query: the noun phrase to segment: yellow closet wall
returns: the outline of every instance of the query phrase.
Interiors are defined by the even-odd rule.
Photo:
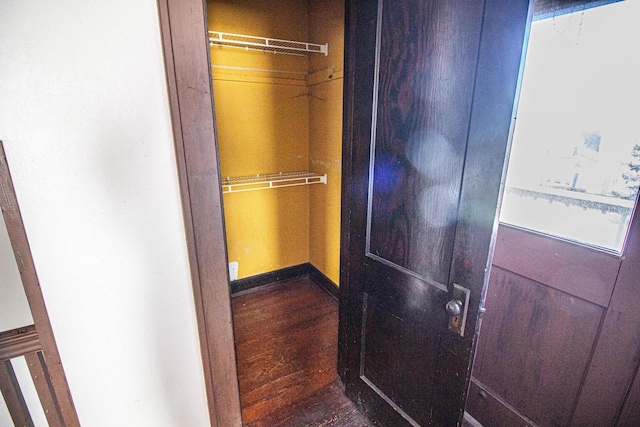
[[[267,2],[258,0],[208,0],[209,30],[329,44],[329,55],[290,56],[211,46],[212,69],[222,177],[286,171],[307,170],[328,176],[328,184],[276,189],[224,195],[224,205],[229,261],[239,261],[239,279],[302,263],[309,262],[337,284],[339,280],[341,147],[342,135],[342,91],[344,3],[336,0],[276,0]]]
[[[308,58],[211,46],[213,80],[221,169],[222,176],[238,176],[302,170],[308,170],[308,121],[309,107],[305,77],[308,67]],[[309,187],[304,186],[280,189],[227,194],[223,195],[229,261],[239,261],[239,278],[276,270],[309,261]],[[306,1],[271,1],[241,0],[225,1],[216,0],[207,2],[209,30],[305,41],[308,36],[308,13]],[[285,70],[290,73],[263,71],[257,70]]]
[[[309,5],[309,31],[310,39],[329,43],[329,56],[315,55],[309,57],[309,75],[307,79],[310,91],[309,122],[310,129],[309,138],[310,171],[318,173],[327,173],[328,182],[326,186],[310,186],[310,262],[336,284],[339,284],[340,228],[341,184],[342,115],[344,36],[344,2],[340,0],[310,0]]]

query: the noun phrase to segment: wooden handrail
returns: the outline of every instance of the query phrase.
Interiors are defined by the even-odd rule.
[[[34,325],[23,327],[7,331],[0,332],[0,361],[8,360],[17,357],[42,350],[36,329]]]
[[[35,326],[35,324],[11,330],[0,332],[0,392],[15,425],[33,425],[33,420],[21,388],[15,373],[11,359],[23,357],[26,362],[42,408],[48,423],[52,427],[61,427],[65,425],[63,421],[59,405],[51,384],[51,379]]]

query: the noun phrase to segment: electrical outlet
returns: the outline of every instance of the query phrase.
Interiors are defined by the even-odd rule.
[[[229,273],[230,281],[233,281],[238,280],[238,271],[239,265],[237,261],[234,261],[229,263]]]

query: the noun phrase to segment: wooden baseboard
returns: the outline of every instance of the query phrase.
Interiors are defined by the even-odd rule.
[[[231,292],[232,296],[240,292],[275,282],[286,280],[305,275],[310,273],[311,264],[307,263],[297,265],[273,271],[244,278],[230,282]]]
[[[298,277],[308,275],[312,280],[316,284],[333,298],[337,300],[339,296],[339,287],[330,279],[314,266],[309,263],[305,263],[269,272],[248,277],[230,282],[231,293],[232,297],[241,292],[276,282],[287,280]]]
[[[339,298],[339,288],[337,284],[336,284],[313,265],[309,264],[310,268],[309,277],[333,298],[337,301]]]

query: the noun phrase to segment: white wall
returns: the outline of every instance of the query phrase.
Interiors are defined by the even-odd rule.
[[[156,4],[155,0],[70,1],[2,0],[0,4],[0,137],[4,143],[52,325],[82,426],[208,426],[205,393],[175,167]]]

